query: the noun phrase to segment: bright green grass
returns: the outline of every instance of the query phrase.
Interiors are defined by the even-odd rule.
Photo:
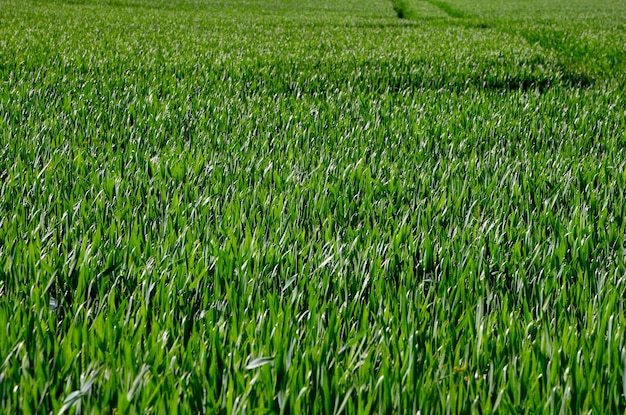
[[[624,46],[626,3],[617,1],[534,1],[404,0],[410,18],[398,19],[391,1],[261,1],[139,0],[79,1],[11,0],[0,3],[0,412],[7,413],[217,413],[395,413],[588,412],[625,413],[626,361],[624,294],[626,287],[626,123]]]

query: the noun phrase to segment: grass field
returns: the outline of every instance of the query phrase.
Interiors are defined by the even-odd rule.
[[[351,413],[626,413],[626,1],[620,0],[93,0],[1,0],[0,13],[0,413]]]

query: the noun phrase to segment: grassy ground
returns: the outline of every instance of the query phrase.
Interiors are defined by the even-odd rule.
[[[9,413],[200,413],[355,413],[474,412],[623,413],[626,409],[626,360],[624,294],[626,287],[626,115],[623,92],[626,86],[626,3],[615,0],[540,1],[450,0],[281,1],[119,0],[4,0],[0,5],[0,329],[0,412]]]

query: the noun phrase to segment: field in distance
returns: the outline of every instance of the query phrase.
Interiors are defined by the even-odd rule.
[[[626,133],[626,2],[614,0],[478,0],[336,0],[2,0],[0,14],[0,413],[361,413],[623,413],[626,409]]]

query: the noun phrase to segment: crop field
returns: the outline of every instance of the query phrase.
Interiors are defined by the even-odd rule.
[[[626,0],[0,0],[0,413],[362,414],[379,413],[626,413]]]

